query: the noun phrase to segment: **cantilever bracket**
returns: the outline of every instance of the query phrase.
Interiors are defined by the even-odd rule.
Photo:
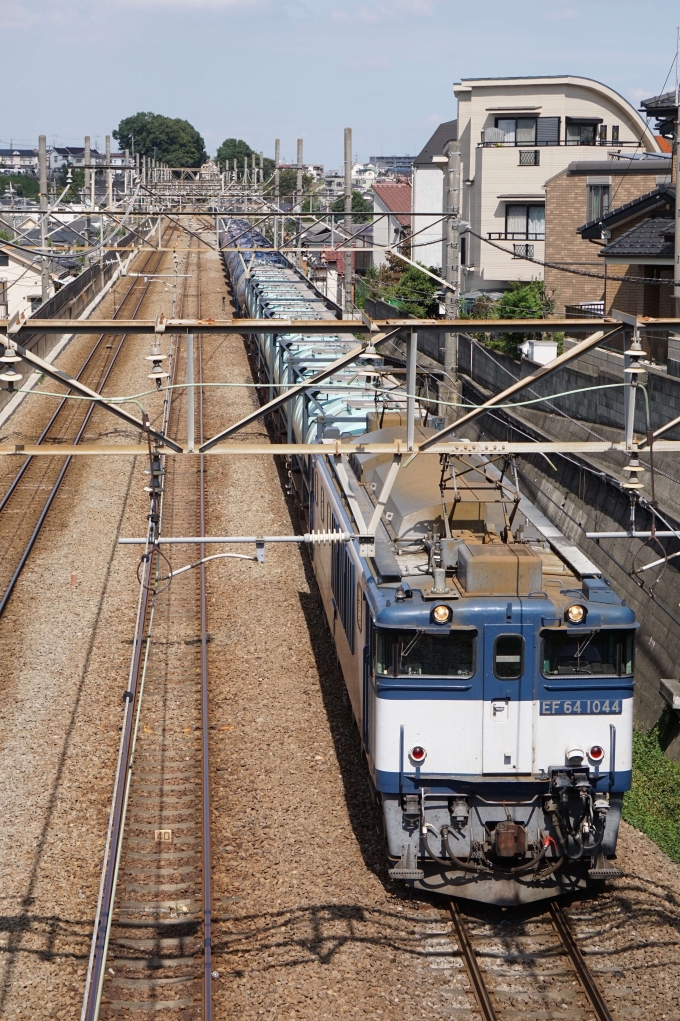
[[[313,388],[353,362],[365,351],[365,345],[361,344],[351,350],[315,375],[292,387],[221,432],[217,434],[201,445],[198,452],[203,454],[229,436],[266,414],[287,403],[292,401],[300,394]],[[373,338],[375,348],[399,333],[401,328],[397,328],[386,332],[381,332]],[[276,331],[276,319],[270,321],[273,331]],[[319,453],[326,453],[320,445]]]
[[[137,419],[121,407],[108,402],[99,394],[86,386],[76,379],[45,361],[12,339],[11,344],[23,361],[39,369],[43,373],[57,382],[66,386],[80,395],[88,398],[101,407],[140,431],[150,434],[161,443],[178,453],[183,453],[183,448],[172,441],[162,432],[147,427],[143,421]],[[58,445],[53,449],[58,453]]]
[[[402,457],[401,452],[394,454],[392,462],[389,469],[368,528],[369,534],[370,532],[374,537],[382,516],[385,506],[397,477],[398,472],[401,465]]]

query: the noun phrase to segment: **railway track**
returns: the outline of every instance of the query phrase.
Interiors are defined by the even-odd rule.
[[[0,616],[4,612],[23,569],[26,564],[51,507],[61,488],[73,457],[27,457],[0,500],[0,522],[5,540],[5,549],[0,565]],[[86,401],[68,399],[71,391],[66,391],[36,442],[42,444],[79,443],[86,430],[96,406]],[[76,378],[97,393],[103,393],[110,376],[124,349],[127,335],[117,336],[101,334],[95,341]],[[135,318],[148,292],[151,281],[147,280],[141,287],[135,277],[112,318]],[[153,273],[158,269],[164,253],[151,253],[140,270]]]
[[[456,901],[452,900],[449,905],[456,939],[477,1003],[477,1011],[484,1021],[517,1021],[521,1018],[548,1021],[559,1018],[569,1021],[614,1021],[603,995],[571,931],[566,915],[558,903],[551,902],[547,911],[535,916],[505,914],[500,922],[466,916]]]
[[[182,1018],[211,1019],[211,878],[206,582],[204,565],[166,583],[167,563],[154,554],[144,568],[128,695],[111,820],[111,833],[83,1014],[84,1019],[158,1016],[158,1011],[182,1010]],[[168,459],[163,466],[163,491],[159,505],[161,534],[201,535],[205,527],[205,482],[203,458]],[[185,283],[181,301],[183,313],[200,316],[200,253],[190,253],[196,296],[187,295]],[[166,405],[164,426],[177,436],[184,432],[184,407],[171,388]],[[170,362],[171,383],[185,378],[186,345],[175,337]],[[198,437],[203,438],[203,400],[199,386]],[[197,382],[202,382],[203,358],[198,337]]]

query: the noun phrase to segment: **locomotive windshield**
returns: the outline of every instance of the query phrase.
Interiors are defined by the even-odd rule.
[[[543,672],[545,676],[580,675],[603,675],[626,676],[633,674],[634,648],[634,633],[630,631],[604,631],[600,632],[586,632],[578,635],[553,632],[543,632]]]
[[[474,672],[475,631],[452,631],[447,634],[435,635],[420,630],[403,632],[389,631],[377,631],[376,675],[383,676],[471,677]]]

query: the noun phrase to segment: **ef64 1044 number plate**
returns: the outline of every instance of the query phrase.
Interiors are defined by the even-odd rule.
[[[569,700],[542,700],[540,704],[540,715],[614,715],[622,713],[622,699],[571,699]]]

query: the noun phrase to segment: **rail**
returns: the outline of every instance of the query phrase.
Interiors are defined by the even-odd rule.
[[[574,981],[578,982],[581,991],[587,1001],[587,1006],[583,1011],[584,1021],[594,1013],[597,1021],[613,1021],[612,1015],[574,937],[562,907],[555,901],[551,901],[547,909],[554,931],[558,935],[560,949],[573,967]],[[483,1021],[502,1021],[505,1010],[502,996],[494,995],[494,990],[488,986],[486,976],[479,963],[479,956],[465,922],[465,918],[457,901],[451,899],[449,906],[457,942]],[[531,967],[527,969],[527,975],[536,978],[535,969]],[[542,988],[543,995],[551,991]],[[515,1011],[507,1011],[514,1016]]]
[[[4,613],[13,591],[39,536],[50,509],[62,485],[73,455],[69,454],[64,462],[39,514],[21,554],[0,598],[0,616]],[[48,443],[50,435],[69,403],[70,389],[59,403],[40,436],[36,444],[50,447],[50,454],[56,453],[57,447]],[[29,470],[35,455],[29,455],[0,501],[0,514],[11,504],[12,498],[19,495],[22,481]],[[103,375],[97,384],[96,392],[101,393],[108,380],[128,335],[123,333]],[[98,352],[103,350],[102,345],[108,334],[102,332],[79,371],[76,379],[80,380],[87,371]],[[73,441],[73,447],[78,445],[88,425],[95,407],[93,403],[88,406],[81,424]],[[123,309],[135,286],[134,281],[128,289],[114,317]],[[133,317],[141,306],[149,286],[147,282],[133,312]],[[148,256],[145,265],[151,260],[153,256]],[[11,552],[7,549],[6,558]]]
[[[157,526],[151,521],[147,539],[146,560],[141,581],[132,660],[127,691],[123,729],[115,779],[98,906],[83,1004],[82,1021],[97,1021],[103,999],[110,943],[116,907],[118,887],[125,891],[124,837],[129,803],[134,814],[133,762],[141,755],[137,747],[145,688],[157,674],[146,675],[157,603],[153,591],[162,558],[157,540],[162,530],[166,497],[163,492],[168,483],[165,457],[161,456],[160,463],[164,485],[156,494],[151,480],[152,515],[158,513]],[[209,1021],[212,1017],[212,920],[208,692],[206,571],[202,563],[199,574],[200,624],[200,699],[201,743],[200,747],[202,900],[203,932],[202,944],[203,958],[201,981],[202,1001],[201,1017]],[[164,407],[163,424],[166,429],[175,413],[173,386],[177,384],[179,342],[178,338],[171,364],[171,385]],[[198,502],[198,523],[201,534],[205,532],[206,517],[205,460],[200,455]],[[203,361],[200,335],[198,341],[198,413],[199,435],[203,440]],[[200,310],[201,271],[198,257],[195,279]],[[140,1003],[131,1003],[128,1009],[122,1002],[116,1009],[140,1010]],[[172,516],[176,513],[177,491],[168,509]],[[181,978],[188,983],[198,980],[196,975]],[[191,499],[185,497],[184,504],[195,505]],[[129,924],[118,919],[115,926]],[[186,1005],[190,1001],[178,1001],[178,1005]]]

